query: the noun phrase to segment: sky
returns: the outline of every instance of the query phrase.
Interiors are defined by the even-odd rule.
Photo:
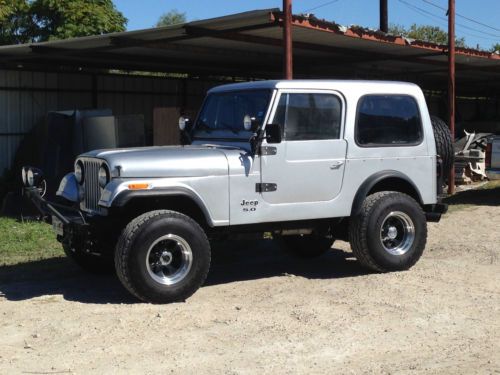
[[[160,15],[173,9],[186,13],[188,21],[211,18],[256,9],[281,8],[283,0],[138,0],[114,0],[115,5],[128,19],[127,30],[133,30],[153,27]],[[457,37],[464,37],[468,46],[476,48],[490,49],[493,44],[500,43],[500,0],[456,0],[456,29]],[[313,13],[318,17],[344,25],[359,25],[378,29],[379,17],[379,0],[293,0],[293,14],[304,13]],[[447,8],[448,0],[388,0],[389,6],[389,23],[402,25],[407,27],[414,23],[438,26],[447,31],[446,12],[438,7]]]

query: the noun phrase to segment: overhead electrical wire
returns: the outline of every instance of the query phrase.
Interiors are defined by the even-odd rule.
[[[302,12],[307,13],[311,11],[316,10],[323,7],[333,4],[341,0],[333,0],[331,1],[317,5],[317,6],[307,9]]]
[[[473,34],[469,32],[462,32],[464,35],[483,39],[487,40],[498,41],[500,37],[499,35],[493,34],[464,25],[460,23],[456,23],[457,28],[461,28],[471,30],[479,33],[488,35],[493,37],[493,38],[482,35]],[[405,5],[409,8],[418,13],[425,16],[429,16],[439,20],[447,23],[447,18],[437,15],[424,9],[409,3],[404,0],[397,0],[401,3]]]
[[[456,16],[460,17],[469,21],[477,24],[482,26],[496,31],[500,31],[500,29],[494,27],[466,16],[460,14],[456,12]],[[439,9],[446,11],[448,11],[448,9],[434,3],[428,0],[422,0],[422,1]]]
[[[439,16],[435,14],[424,9],[409,3],[403,0],[398,0],[401,2],[411,8],[420,10],[422,12],[430,16],[438,17],[439,18],[447,22],[448,20],[447,18]],[[460,23],[456,23],[457,26],[477,32],[492,36],[496,38],[500,38],[500,35],[494,34],[480,30],[477,29]]]

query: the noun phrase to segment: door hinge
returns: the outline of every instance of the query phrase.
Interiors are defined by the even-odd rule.
[[[272,146],[261,146],[260,149],[260,155],[276,155],[277,153],[277,148]]]
[[[256,192],[262,193],[265,192],[269,192],[276,191],[277,189],[277,184],[273,183],[257,183],[256,186]]]

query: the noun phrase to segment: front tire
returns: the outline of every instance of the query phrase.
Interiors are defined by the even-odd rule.
[[[165,210],[159,210],[146,213],[132,220],[125,228],[118,242],[115,253],[115,265],[118,277],[127,290],[140,299],[146,302],[157,303],[167,303],[179,301],[183,301],[192,295],[205,281],[210,265],[211,254],[209,242],[203,229],[192,219],[187,216],[177,212]]]
[[[427,236],[427,224],[424,212],[418,203],[411,197],[401,192],[377,192],[367,197],[364,202],[360,213],[351,220],[349,231],[349,238],[353,252],[359,263],[364,267],[377,272],[397,271],[409,269],[419,260],[425,247]]]

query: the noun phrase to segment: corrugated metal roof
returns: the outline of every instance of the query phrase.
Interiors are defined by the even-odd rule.
[[[165,27],[22,45],[0,47],[0,66],[45,70],[64,68],[103,69],[117,69],[187,73],[194,75],[223,75],[258,78],[280,78],[282,67],[282,15],[278,9],[266,9]],[[355,26],[349,28],[308,15],[294,15],[293,20],[294,62],[294,74],[300,78],[353,78],[405,80],[415,82],[428,89],[445,89],[447,79],[447,46],[409,39]],[[457,47],[456,58],[457,92],[478,95],[498,95],[500,91],[500,56],[494,53]]]

